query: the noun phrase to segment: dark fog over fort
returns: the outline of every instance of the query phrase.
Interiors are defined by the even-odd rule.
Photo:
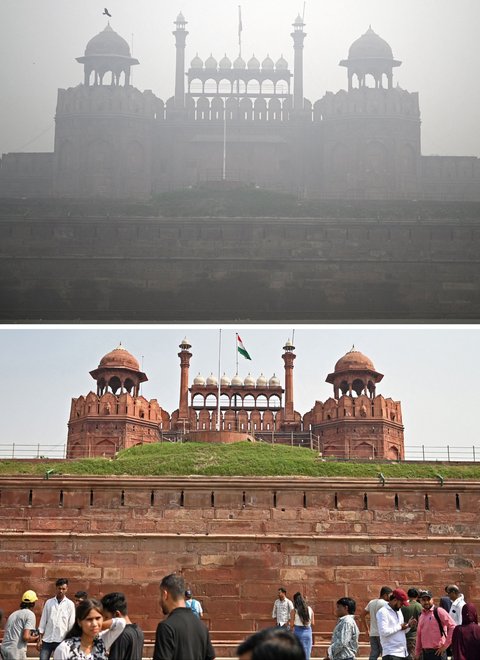
[[[4,234],[4,320],[207,321],[243,319],[249,321],[395,321],[399,320],[474,321],[479,315],[478,255],[480,184],[480,160],[475,156],[422,154],[421,126],[422,89],[410,91],[408,81],[397,82],[403,59],[398,29],[395,53],[386,34],[377,32],[369,17],[356,27],[355,39],[342,45],[343,58],[317,61],[319,73],[339,65],[344,72],[344,88],[305,98],[306,43],[316,37],[317,24],[308,24],[303,10],[281,28],[290,44],[281,55],[245,56],[243,15],[239,12],[234,56],[187,55],[196,28],[186,10],[160,19],[171,27],[168,38],[176,59],[171,70],[171,91],[162,99],[150,89],[139,89],[132,78],[143,64],[132,51],[132,38],[115,30],[115,15],[76,52],[78,79],[58,90],[53,152],[6,152],[0,166],[0,194],[7,200],[1,220]],[[213,12],[208,23],[209,30],[222,30]],[[264,23],[265,35],[255,52],[261,53],[270,25]]]

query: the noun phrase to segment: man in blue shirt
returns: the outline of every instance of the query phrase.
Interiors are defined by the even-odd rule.
[[[203,614],[203,610],[201,605],[199,601],[193,598],[191,590],[185,590],[185,606],[191,609],[194,614],[199,618],[201,618]]]

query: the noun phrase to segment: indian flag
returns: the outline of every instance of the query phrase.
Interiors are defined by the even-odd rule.
[[[239,353],[245,358],[249,360],[251,360],[251,358],[249,354],[245,348],[241,338],[237,333],[237,347],[238,353]]]

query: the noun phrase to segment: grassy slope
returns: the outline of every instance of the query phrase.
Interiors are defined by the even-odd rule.
[[[47,469],[54,469],[56,474],[75,475],[110,475],[167,476],[202,475],[211,476],[289,476],[377,478],[379,472],[390,478],[434,478],[439,472],[444,478],[459,479],[480,479],[480,465],[404,464],[365,462],[319,461],[316,452],[308,449],[242,442],[232,445],[219,445],[196,443],[173,444],[167,443],[141,446],[120,452],[116,459],[86,459],[62,462],[45,460],[25,461],[6,460],[0,461],[0,475],[12,475],[21,474],[44,475]]]

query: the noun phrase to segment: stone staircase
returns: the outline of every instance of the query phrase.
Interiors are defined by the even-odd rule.
[[[210,632],[212,643],[216,652],[216,660],[226,660],[236,657],[236,650],[239,644],[253,632],[235,631],[219,631],[211,630]],[[331,638],[331,631],[317,630],[314,629],[314,641],[311,658],[325,658]],[[150,660],[153,656],[155,633],[154,629],[149,631],[145,631],[144,660]],[[370,648],[368,638],[365,633],[360,632],[360,645],[356,660],[368,660]],[[28,659],[38,659],[38,654],[34,644],[28,644]]]
[[[211,630],[210,632],[212,643],[216,652],[216,660],[224,660],[236,657],[236,650],[239,644],[253,632],[225,631],[219,631]],[[325,658],[327,653],[327,649],[331,641],[331,631],[326,631],[314,630],[314,641],[311,658]],[[366,634],[361,632],[360,635],[360,645],[356,660],[367,660],[369,656],[370,648]],[[144,658],[148,659],[153,657],[154,632],[148,631],[145,635]]]

